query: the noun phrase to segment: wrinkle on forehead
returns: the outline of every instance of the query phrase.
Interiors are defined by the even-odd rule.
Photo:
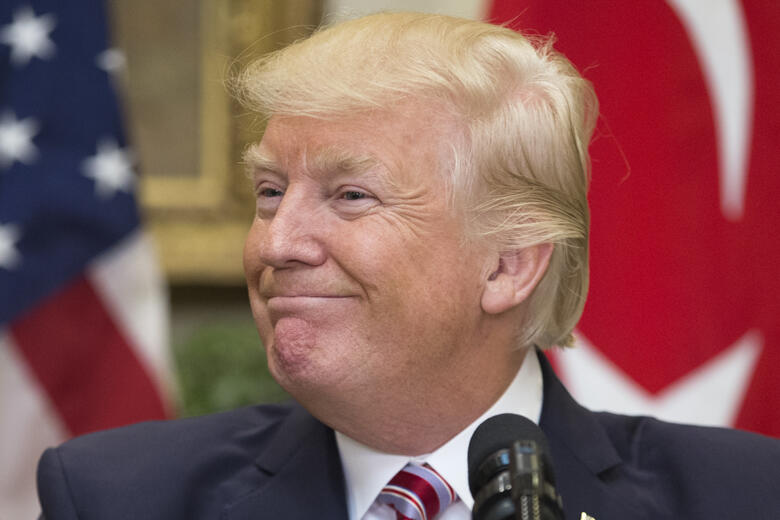
[[[392,175],[387,175],[393,169],[373,154],[357,150],[349,150],[337,145],[325,145],[317,147],[313,152],[306,145],[301,155],[301,162],[300,167],[304,174],[315,177],[363,176],[369,175],[380,180],[390,187],[399,188]],[[259,171],[267,171],[284,177],[288,177],[287,169],[276,157],[273,151],[260,142],[250,146],[245,152],[243,156],[248,176]]]
[[[358,174],[381,178],[385,184],[401,193],[411,191],[421,183],[420,176],[441,175],[445,182],[446,196],[449,200],[453,162],[453,144],[461,140],[462,127],[457,117],[442,103],[423,104],[409,100],[398,104],[391,109],[381,109],[325,119],[317,119],[304,116],[275,116],[271,118],[262,142],[247,149],[245,157],[249,172],[266,171],[288,177],[293,171],[312,177]]]
[[[317,148],[314,152],[308,153],[308,147],[304,155],[307,169],[312,171],[325,173],[330,172],[359,173],[370,170],[382,165],[381,161],[370,153],[355,152],[331,145]],[[244,152],[243,159],[249,169],[256,169],[272,171],[281,173],[282,168],[274,153],[261,143],[255,143]]]

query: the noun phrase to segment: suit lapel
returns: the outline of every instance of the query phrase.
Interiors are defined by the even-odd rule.
[[[625,467],[607,432],[594,413],[580,406],[570,395],[556,376],[546,357],[538,353],[544,380],[543,404],[540,425],[549,440],[557,482],[557,487],[563,499],[566,518],[579,520],[583,511],[598,520],[633,518],[645,518],[646,511],[639,507],[634,499],[635,489],[628,485],[625,473],[631,469]]]
[[[318,421],[301,407],[297,407],[283,422],[256,461],[257,471],[266,476],[256,490],[227,507],[224,516],[225,520],[253,520],[271,518],[305,518],[346,519],[347,513],[343,474],[333,431]]]
[[[257,490],[230,504],[225,510],[223,518],[227,520],[254,520],[268,518],[303,518],[346,519],[347,513],[343,472],[333,432],[299,406],[281,424],[256,461],[257,471],[261,478]],[[582,511],[599,520],[647,517],[632,498],[635,491],[620,478],[624,465],[606,431],[594,414],[576,403],[559,381],[544,355],[539,353],[544,382],[543,404],[540,425],[549,439],[559,491],[563,497],[567,520],[579,520]]]

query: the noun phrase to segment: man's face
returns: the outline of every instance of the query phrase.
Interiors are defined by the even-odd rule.
[[[480,335],[480,296],[486,274],[486,254],[464,239],[462,219],[448,206],[442,166],[449,163],[448,143],[455,139],[456,129],[451,120],[420,104],[408,103],[396,109],[325,121],[304,117],[272,118],[261,143],[248,152],[256,194],[257,212],[246,243],[244,260],[253,314],[267,350],[270,370],[283,387],[305,404],[322,399],[373,397],[397,391],[414,391],[417,380],[434,383],[457,363],[462,365],[479,353],[469,351]]]

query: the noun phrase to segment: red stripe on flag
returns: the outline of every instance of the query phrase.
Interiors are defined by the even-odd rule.
[[[75,435],[150,419],[161,419],[166,417],[164,405],[156,387],[88,280],[81,276],[12,324],[11,333],[19,349],[56,408],[70,432]]]

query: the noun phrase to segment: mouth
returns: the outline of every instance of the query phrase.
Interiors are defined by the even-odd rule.
[[[304,315],[324,315],[336,310],[342,305],[355,299],[355,296],[327,295],[319,295],[303,294],[301,295],[280,295],[270,296],[266,301],[267,308],[273,321],[285,316]]]
[[[263,296],[267,301],[276,300],[310,299],[335,299],[350,298],[354,296],[348,295],[307,293],[273,293]]]

